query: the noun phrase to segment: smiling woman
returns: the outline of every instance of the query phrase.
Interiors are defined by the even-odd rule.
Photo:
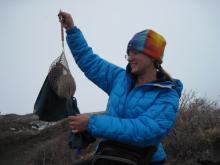
[[[180,78],[184,83],[185,88],[195,90],[199,96],[207,96],[219,101],[220,79],[212,74],[216,75],[220,75],[220,49],[219,45],[220,27],[220,19],[217,19],[220,14],[220,1],[210,1],[206,0],[198,1],[187,0],[183,1],[174,1],[176,0],[162,1],[157,0],[153,1],[140,0],[136,1],[117,0],[105,1],[96,0],[90,1],[65,1],[53,0],[52,6],[50,1],[40,0],[36,1],[32,0],[17,0],[11,1],[5,0],[1,0],[0,11],[0,17],[2,21],[0,33],[0,48],[1,52],[0,71],[1,82],[0,89],[0,95],[1,105],[0,110],[3,114],[14,113],[23,114],[32,112],[34,102],[44,79],[48,71],[48,66],[60,51],[60,37],[59,24],[56,17],[57,13],[60,9],[70,10],[76,19],[75,24],[83,31],[90,46],[104,58],[122,67],[126,66],[127,62],[120,54],[124,55],[126,51],[126,46],[133,33],[149,28],[158,32],[165,37],[167,43],[162,65],[172,76]],[[116,81],[117,77],[108,84],[107,81],[103,81],[102,87],[109,86],[113,82],[121,87],[118,92],[110,90],[106,94],[89,81],[73,62],[70,55],[69,49],[67,49],[67,58],[71,65],[70,69],[76,79],[78,85],[76,94],[81,112],[88,112],[101,111],[107,109],[109,113],[114,114],[128,121],[127,112],[133,119],[135,114],[131,115],[132,107],[135,103],[129,99],[136,90],[128,77],[123,84]],[[127,87],[126,82],[132,85],[131,90],[123,89]],[[108,95],[110,96],[107,108],[105,108]],[[114,107],[109,103],[117,101]],[[134,80],[130,72],[123,72],[128,74]],[[114,99],[115,95],[121,97],[120,99]],[[145,90],[152,88],[149,86],[145,86]],[[70,40],[72,35],[68,34],[68,40]],[[107,71],[102,73],[108,77]],[[125,100],[123,92],[127,92]],[[76,52],[73,57],[78,57]],[[138,106],[133,110],[138,111]],[[141,101],[145,103],[146,98]],[[13,94],[13,99],[13,104],[11,104]],[[144,97],[143,93],[139,95]],[[113,85],[112,89],[117,86]]]
[[[182,84],[180,80],[174,79],[168,79],[162,71],[161,66],[164,51],[166,43],[164,38],[158,33],[148,29],[138,33],[132,38],[128,44],[127,50],[128,56],[128,64],[126,70],[111,63],[94,54],[92,49],[88,45],[80,29],[76,27],[70,14],[65,12],[60,12],[59,17],[60,21],[66,29],[68,45],[77,64],[89,79],[108,94],[109,98],[105,114],[90,115],[84,114],[68,117],[70,128],[77,132],[81,132],[86,130],[95,137],[103,138],[106,140],[101,142],[95,155],[89,160],[77,162],[78,165],[92,164],[96,165],[103,164],[124,164],[143,165],[162,164],[166,159],[166,155],[161,142],[167,135],[175,122],[175,117],[177,112],[182,89]],[[135,149],[137,155],[132,154]],[[117,152],[116,156],[111,154]],[[112,152],[106,152],[110,150]]]

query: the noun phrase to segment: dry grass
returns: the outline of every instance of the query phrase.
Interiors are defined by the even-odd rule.
[[[68,133],[64,135],[51,141],[45,145],[40,147],[40,149],[38,149],[36,156],[32,159],[30,160],[29,164],[38,165],[69,165],[73,164],[76,160],[85,159],[89,157],[94,153],[94,149],[96,145],[96,143],[92,144],[85,150],[81,150],[80,152],[69,148],[68,143],[67,145],[68,137]]]
[[[218,155],[220,147],[219,145],[220,139],[220,109],[217,108],[217,104],[215,101],[211,101],[205,98],[197,98],[195,92],[190,92],[188,93],[184,93],[181,99],[180,109],[177,118],[176,124],[174,128],[166,139],[165,138],[164,144],[170,159],[176,164],[179,162],[185,162],[184,164],[188,164],[186,162],[189,162],[189,164],[195,164],[199,160],[210,160],[214,162],[219,161]]]

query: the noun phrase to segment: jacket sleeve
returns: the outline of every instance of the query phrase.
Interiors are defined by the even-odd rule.
[[[89,47],[83,35],[80,30],[76,27],[73,28],[67,31],[67,42],[73,56],[77,64],[84,73],[88,79],[89,79],[102,89],[109,94],[115,81],[117,77],[124,69],[114,65],[99,57],[98,55],[94,54],[91,47]]]
[[[140,114],[137,118],[130,119],[126,119],[109,116],[105,115],[99,116],[100,115],[95,116],[91,116],[89,122],[88,129],[92,135],[103,138],[115,140],[132,144],[138,146],[143,147],[152,145],[157,144],[168,134],[169,130],[173,127],[178,109],[179,98],[176,97],[172,102],[168,102],[163,98],[157,100],[150,108],[146,109],[144,113]]]

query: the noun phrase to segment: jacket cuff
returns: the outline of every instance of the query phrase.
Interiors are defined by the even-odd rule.
[[[89,121],[87,126],[87,130],[92,134],[92,125],[94,118],[94,114],[90,114],[89,117]]]
[[[75,25],[74,27],[73,27],[70,29],[66,30],[66,33],[69,34],[76,33],[78,29]]]

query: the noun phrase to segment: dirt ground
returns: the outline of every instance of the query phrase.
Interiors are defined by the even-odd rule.
[[[69,148],[68,141],[69,130],[66,121],[60,121],[56,123],[50,123],[39,121],[37,116],[32,114],[22,115],[8,114],[10,115],[0,115],[0,165],[69,165],[79,159],[84,159],[92,155],[94,152],[97,142],[91,145],[86,150],[82,150],[80,154]],[[165,147],[169,157],[167,164],[174,165],[188,165],[193,164],[212,165],[217,165],[219,162],[220,152],[220,144],[219,127],[215,127],[219,130],[211,130],[215,132],[215,136],[208,136],[201,140],[201,142],[196,144],[192,143],[193,139],[188,137],[193,136],[193,132],[191,135],[187,132],[182,134],[186,128],[178,126],[180,127],[174,129],[174,130],[164,142]],[[200,145],[204,143],[204,148]],[[194,147],[192,146],[198,146],[198,149]],[[198,130],[196,126],[194,130]],[[181,145],[179,141],[183,141]],[[186,142],[189,144],[187,148]],[[193,159],[189,159],[187,158],[193,157]],[[180,139],[184,137],[184,140]],[[198,153],[194,152],[198,150]]]
[[[49,123],[43,122],[38,120],[38,117],[32,114],[22,116],[11,114],[9,115],[1,116],[0,119],[0,161],[0,165],[8,165],[43,164],[49,164],[48,159],[52,160],[51,155],[45,155],[50,153],[49,149],[53,152],[51,146],[61,145],[62,144],[68,152],[70,150],[67,145],[68,130],[65,122],[64,121],[57,123]],[[75,154],[72,154],[71,158],[75,159]],[[54,151],[56,149],[54,146]]]

